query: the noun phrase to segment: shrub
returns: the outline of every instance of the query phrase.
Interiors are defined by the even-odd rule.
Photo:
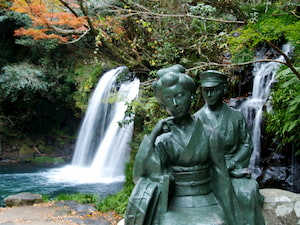
[[[45,77],[43,71],[40,67],[35,66],[25,63],[20,64],[16,64],[3,67],[4,73],[0,74],[0,89],[3,94],[1,97],[5,99],[10,99],[11,103],[21,98],[25,101],[28,101],[32,99],[34,94],[44,92],[48,90],[48,84],[44,79]]]
[[[300,132],[299,134],[300,126],[300,97],[300,81],[290,69],[286,68],[277,73],[277,77],[278,81],[275,86],[272,96],[271,102],[272,102],[273,111],[267,114],[266,113],[267,123],[266,130],[268,133],[275,134],[276,141],[279,141],[280,145],[277,145],[277,150],[279,151],[291,145],[297,151],[296,154],[300,154]],[[296,69],[300,72],[300,66]]]

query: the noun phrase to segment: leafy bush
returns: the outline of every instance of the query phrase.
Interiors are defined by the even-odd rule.
[[[103,72],[103,69],[101,65],[96,63],[92,63],[94,64],[88,64],[84,65],[80,64],[77,65],[74,72],[75,78],[75,83],[77,91],[75,93],[73,99],[74,97],[76,107],[77,107],[83,111],[85,111],[87,107],[88,101],[88,100],[93,89],[96,85],[100,76]]]
[[[97,202],[96,205],[98,211],[107,212],[111,210],[113,210],[117,213],[120,214],[124,214],[125,212],[129,197],[133,188],[133,185],[125,185],[124,189],[121,190],[121,191],[114,195],[109,196]]]
[[[249,60],[249,49],[253,50],[260,44],[264,43],[265,40],[274,42],[275,43],[280,43],[283,39],[289,41],[297,48],[299,44],[300,34],[299,30],[300,22],[298,18],[294,15],[290,13],[297,6],[292,4],[287,6],[279,2],[275,6],[271,6],[267,9],[262,5],[257,6],[256,8],[252,8],[249,18],[248,24],[237,29],[231,32],[231,36],[228,36],[228,41],[231,53],[233,57],[233,62],[243,62],[239,55],[245,55],[246,52],[248,56],[242,60]],[[265,12],[260,8],[263,6]],[[251,15],[255,15],[255,20]],[[248,53],[244,50],[248,49]]]
[[[75,193],[62,193],[55,197],[54,200],[59,201],[66,200],[75,201],[82,204],[89,203],[95,204],[97,201],[99,197],[95,194],[91,194]]]
[[[1,97],[5,99],[9,99],[13,102],[20,98],[24,101],[28,101],[31,100],[34,94],[39,93],[46,92],[48,89],[48,85],[44,78],[45,78],[44,73],[41,67],[34,66],[26,63],[11,65],[3,67],[4,73],[0,74],[0,89],[3,94]]]
[[[274,90],[272,94],[272,100],[273,111],[266,115],[267,121],[266,131],[272,134],[275,134],[276,140],[280,143],[277,147],[279,151],[291,146],[295,149],[297,154],[300,154],[300,132],[299,134],[300,126],[300,85],[300,81],[290,69],[285,68],[277,74],[278,81],[275,86]],[[300,66],[296,69],[300,72]]]

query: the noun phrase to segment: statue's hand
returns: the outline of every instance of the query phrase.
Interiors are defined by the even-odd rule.
[[[247,168],[239,168],[241,169],[236,169],[232,170],[229,172],[231,177],[239,178],[244,177],[251,178],[251,171]]]
[[[154,144],[156,137],[165,132],[169,131],[169,125],[173,119],[175,117],[170,117],[163,119],[159,121],[158,122],[153,129],[150,135],[149,136],[151,139],[153,143]]]
[[[237,164],[235,160],[233,159],[231,159],[227,164],[228,171],[229,170],[234,170],[236,168],[236,164]]]

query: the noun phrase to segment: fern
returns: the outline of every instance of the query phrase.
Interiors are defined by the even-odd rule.
[[[300,135],[299,131],[300,129],[300,81],[290,69],[285,69],[277,73],[278,81],[272,94],[272,101],[273,111],[266,115],[267,121],[267,125],[266,129],[268,133],[275,134],[276,139],[282,143],[277,147],[279,151],[288,146],[292,145],[296,149],[296,153],[300,155],[300,143],[299,145]],[[300,67],[298,67],[297,70],[300,71]]]

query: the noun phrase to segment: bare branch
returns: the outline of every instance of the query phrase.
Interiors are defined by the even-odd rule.
[[[78,0],[78,3],[82,12],[86,18],[87,22],[88,22],[89,28],[94,36],[98,35],[98,32],[93,25],[93,24],[88,14],[88,10],[84,5],[83,0]]]
[[[68,11],[69,9],[71,13],[77,17],[79,17],[75,11],[74,12],[73,8],[70,7],[67,2],[63,1],[64,0],[59,0],[59,2],[61,2],[67,9],[68,7]]]
[[[87,31],[85,30],[67,29],[59,28],[59,27],[52,25],[48,23],[47,22],[47,26],[52,29],[56,32],[61,34],[68,35],[72,34],[81,35],[87,33],[89,31],[91,30],[89,28]]]
[[[268,59],[260,59],[262,60],[248,61],[250,62],[238,63],[222,64],[213,62],[209,62],[209,63],[202,62],[202,65],[197,66],[186,70],[188,72],[198,69],[200,69],[204,67],[215,66],[226,67],[236,66],[240,66],[247,65],[260,62],[273,62],[280,63],[286,65],[286,62],[276,60]]]
[[[164,18],[168,17],[179,18],[188,17],[195,18],[203,20],[218,22],[223,23],[229,23],[244,24],[247,22],[243,21],[238,21],[226,20],[210,18],[199,16],[188,14],[171,14],[155,13],[147,9],[145,11],[141,11],[129,9],[124,9],[119,7],[113,6],[110,7],[114,8],[116,9],[109,10],[107,11],[113,12],[117,12],[121,11],[126,13],[127,14],[122,16],[128,17],[136,15],[142,15],[150,17],[157,17]]]
[[[264,40],[269,46],[275,50],[280,54],[283,56],[286,61],[285,66],[286,64],[299,79],[300,79],[300,73],[296,70],[288,56],[279,48],[271,42],[267,40]]]
[[[87,30],[78,38],[74,40],[67,43],[68,44],[72,44],[77,42],[87,34],[90,30],[89,28],[88,30]]]
[[[4,119],[9,121],[12,125],[14,124],[11,120],[10,118],[3,116],[0,115],[0,119]]]

